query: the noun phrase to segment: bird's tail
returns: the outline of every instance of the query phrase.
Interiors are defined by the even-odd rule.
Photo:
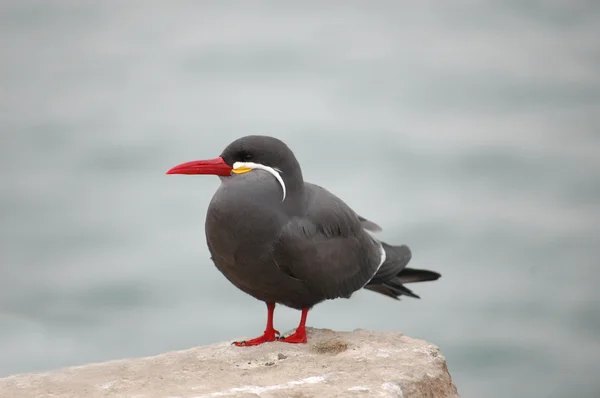
[[[386,254],[386,259],[376,274],[364,288],[374,291],[396,299],[403,295],[417,298],[421,298],[409,289],[404,286],[404,284],[417,282],[432,281],[439,279],[442,275],[434,271],[419,269],[405,268],[411,258],[411,252],[407,245],[394,246],[381,242]]]

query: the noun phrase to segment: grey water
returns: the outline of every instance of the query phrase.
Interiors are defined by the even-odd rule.
[[[309,326],[345,330],[360,328],[400,332],[439,344],[462,397],[600,397],[600,8],[595,2],[537,1],[315,2],[241,2],[143,1],[115,2],[5,0],[0,5],[0,218],[0,376],[127,357],[137,357],[259,334],[264,329],[265,306],[234,288],[210,263],[203,230],[206,207],[219,182],[216,177],[165,176],[166,169],[188,160],[216,157],[231,140],[249,133],[279,136],[296,152],[307,180],[327,187],[363,215],[382,225],[381,240],[411,246],[413,267],[434,269],[444,274],[440,281],[412,286],[422,298],[397,301],[363,290],[350,299],[325,302],[309,313]],[[275,320],[280,331],[295,328],[300,313],[278,307]]]

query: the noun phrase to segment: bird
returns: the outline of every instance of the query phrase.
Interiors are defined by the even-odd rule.
[[[420,297],[404,285],[408,283],[438,280],[442,274],[429,270],[406,267],[412,256],[408,245],[391,245],[375,238],[374,234],[383,230],[379,225],[361,216],[341,199],[321,186],[304,181],[301,167],[293,151],[281,139],[264,135],[248,135],[235,140],[225,147],[220,156],[212,159],[185,162],[169,169],[165,174],[204,175],[217,175],[221,181],[208,206],[205,222],[206,243],[215,266],[235,287],[258,300],[265,302],[267,307],[267,325],[262,335],[252,339],[232,342],[237,346],[254,346],[268,342],[307,343],[306,322],[309,309],[326,300],[348,298],[363,288],[398,300],[401,296]],[[301,311],[300,323],[293,334],[284,337],[274,327],[274,311],[277,304]]]

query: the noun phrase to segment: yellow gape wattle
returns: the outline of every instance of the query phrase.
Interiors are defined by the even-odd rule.
[[[232,169],[232,172],[238,174],[242,174],[253,170],[252,168],[244,167],[243,166],[235,169]]]

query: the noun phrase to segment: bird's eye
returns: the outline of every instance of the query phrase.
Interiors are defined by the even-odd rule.
[[[246,162],[251,161],[253,158],[252,154],[245,152],[244,151],[241,155],[242,160]]]

